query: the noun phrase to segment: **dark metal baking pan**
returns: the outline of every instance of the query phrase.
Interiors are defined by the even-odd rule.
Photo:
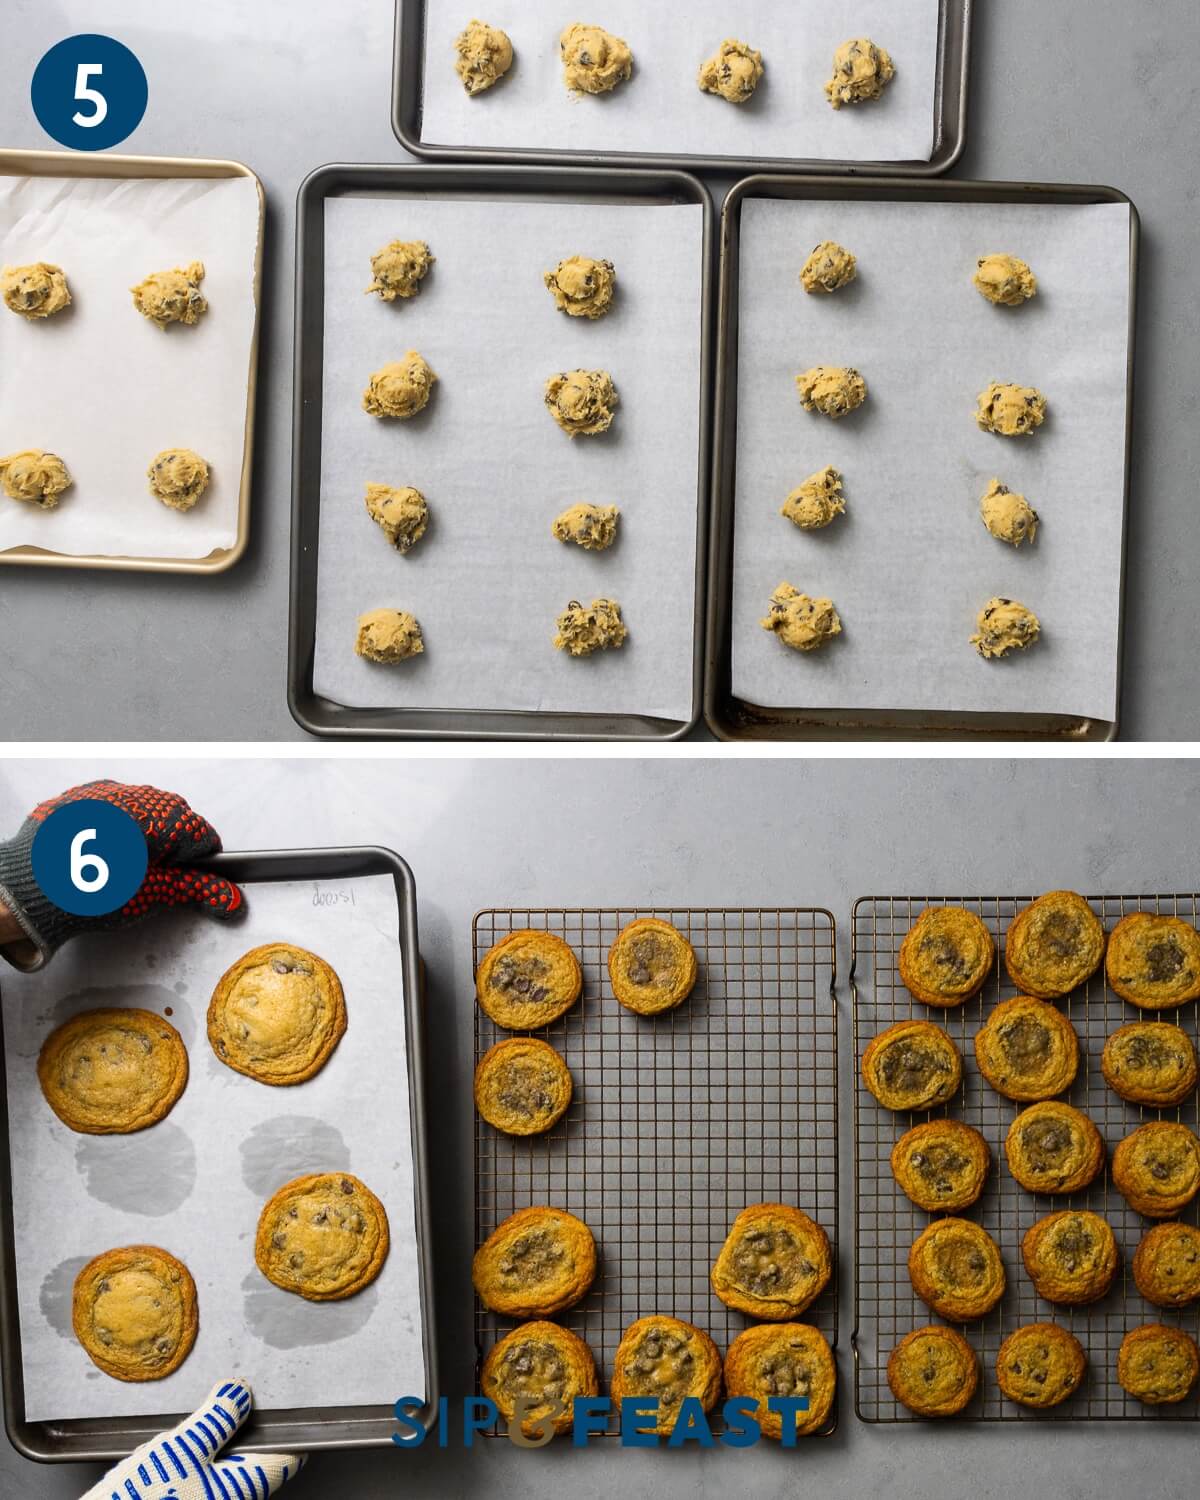
[[[419,953],[415,887],[411,870],[397,854],[380,847],[338,848],[220,854],[205,865],[242,884],[344,879],[387,874],[394,880],[398,909],[398,968],[403,984],[414,1177],[414,1191],[426,1405],[419,1417],[431,1428],[440,1392],[433,1316],[434,1294],[428,1167],[423,1026],[423,979]],[[178,1416],[102,1418],[30,1422],[25,1419],[12,1210],[6,1073],[3,1063],[3,1032],[0,1024],[0,1357],[6,1428],[11,1444],[26,1458],[42,1462],[86,1462],[118,1459],[178,1420]],[[391,1406],[328,1407],[255,1411],[237,1441],[238,1448],[253,1451],[342,1449],[388,1445],[396,1427]]]
[[[713,202],[700,180],[678,171],[622,171],[548,167],[402,166],[331,164],[313,171],[300,188],[297,209],[291,580],[287,702],[294,718],[310,734],[331,738],[394,739],[595,740],[673,740],[686,736],[700,715],[713,399],[712,335],[717,283]],[[324,300],[324,203],[344,193],[387,193],[548,202],[570,197],[596,203],[699,204],[704,211],[701,354],[692,714],[686,721],[630,713],[608,714],[492,709],[442,709],[434,707],[357,708],[339,704],[314,692],[314,669],[320,517]]]
[[[674,166],[689,171],[706,170],[740,174],[762,172],[864,174],[875,176],[933,177],[950,169],[959,158],[965,145],[970,40],[973,0],[941,0],[935,85],[933,150],[929,160],[880,163],[798,158],[753,158],[688,154],[602,153],[564,149],[495,148],[431,143],[422,140],[426,14],[426,0],[396,0],[392,111],[393,129],[402,146],[413,155],[429,161],[506,162],[537,164],[587,164],[654,169]]]
[[[761,175],[741,180],[729,193],[722,214],[720,291],[717,334],[714,474],[705,659],[704,718],[719,739],[772,741],[1017,740],[1060,742],[1101,742],[1116,739],[1119,721],[1065,715],[903,710],[768,708],[735,697],[731,685],[731,623],[737,433],[739,302],[739,239],[742,202],[748,197],[921,202],[1085,204],[1127,203],[1131,214],[1130,275],[1124,492],[1122,518],[1122,577],[1117,652],[1117,706],[1119,711],[1124,612],[1124,579],[1129,496],[1138,259],[1140,223],[1136,208],[1121,191],[1101,186],[961,181],[903,183],[883,178],[774,177]]]

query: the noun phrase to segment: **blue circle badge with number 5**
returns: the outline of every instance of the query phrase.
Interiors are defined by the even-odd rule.
[[[33,838],[31,859],[34,877],[45,896],[57,907],[76,916],[104,916],[121,908],[142,886],[148,863],[148,851],[145,837],[137,821],[124,810],[100,799],[86,799],[64,804],[50,813]]]
[[[97,34],[80,34],[62,40],[45,53],[34,72],[31,89],[32,108],[42,128],[60,144],[76,150],[90,151],[108,149],[125,140],[143,119],[148,99],[148,85],[145,73],[136,55],[116,39]]]

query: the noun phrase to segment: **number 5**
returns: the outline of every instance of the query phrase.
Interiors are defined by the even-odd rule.
[[[86,102],[93,106],[93,112],[86,116],[77,110],[71,118],[76,126],[90,128],[100,125],[106,117],[108,112],[107,100],[101,92],[88,86],[91,78],[100,76],[103,70],[101,64],[82,64],[77,65],[75,92],[74,96],[77,101]]]
[[[83,845],[97,838],[97,829],[81,829],[72,840],[70,847],[70,881],[77,889],[86,893],[93,893],[102,890],[108,881],[110,872],[107,862],[95,853],[83,854]],[[89,875],[88,871],[95,872]]]

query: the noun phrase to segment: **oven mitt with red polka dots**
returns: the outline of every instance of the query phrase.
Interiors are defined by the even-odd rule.
[[[290,1453],[243,1453],[223,1451],[251,1412],[251,1393],[245,1382],[235,1378],[215,1386],[203,1404],[181,1423],[139,1447],[86,1493],[81,1500],[248,1500],[267,1500],[304,1467],[307,1455]]]
[[[233,917],[245,906],[241,888],[224,878],[191,866],[222,849],[219,835],[181,796],[149,786],[135,786],[104,780],[76,787],[35,807],[12,841],[0,844],[0,897],[37,951],[35,958],[26,965],[9,952],[8,956],[22,968],[39,969],[67,939],[79,933],[119,929],[164,908],[193,905],[218,920]],[[148,846],[148,865],[141,888],[119,909],[103,917],[78,917],[61,910],[43,894],[34,877],[31,860],[32,843],[40,826],[57,807],[85,799],[107,801],[132,816],[141,828]]]

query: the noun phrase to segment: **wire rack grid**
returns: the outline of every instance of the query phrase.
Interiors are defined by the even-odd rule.
[[[548,1203],[583,1218],[597,1239],[598,1277],[585,1299],[559,1319],[588,1343],[607,1391],[616,1347],[626,1326],[651,1312],[678,1317],[708,1332],[722,1353],[751,1320],[720,1303],[709,1285],[709,1271],[736,1214],[751,1202],[780,1201],[799,1206],[827,1230],[836,1260],[838,1225],[837,1074],[834,919],[828,911],[803,909],[619,908],[482,910],[473,923],[474,963],[511,931],[529,928],[553,932],[573,947],[583,970],[582,998],[564,1017],[535,1033],[563,1055],[575,1080],[571,1106],[554,1130],[537,1137],[509,1138],[475,1116],[476,1245],[519,1208]],[[622,926],[649,915],[669,921],[692,942],[700,966],[696,987],[680,1007],[656,1017],[635,1016],[613,998],[607,970],[607,953]],[[475,1300],[477,1360],[514,1325]],[[836,1278],[804,1315],[837,1347]],[[507,1034],[476,1005],[475,1060]]]
[[[1126,1420],[1187,1421],[1200,1417],[1200,1392],[1177,1405],[1149,1407],[1128,1396],[1116,1380],[1116,1354],[1127,1330],[1147,1322],[1174,1324],[1200,1338],[1200,1308],[1164,1310],[1143,1299],[1132,1279],[1132,1255],[1152,1222],[1133,1211],[1110,1181],[1111,1152],[1122,1138],[1147,1119],[1175,1119],[1197,1129],[1196,1094],[1175,1109],[1159,1110],[1128,1103],[1108,1087],[1100,1071],[1101,1051],[1110,1032],[1135,1019],[1175,1021],[1196,1041],[1196,1005],[1158,1012],[1141,1012],[1108,990],[1103,970],[1059,1004],[1080,1037],[1080,1072],[1064,1098],[1094,1121],[1106,1143],[1106,1168],[1087,1190],[1071,1195],[1034,1195],[1021,1188],[1008,1171],[1002,1144],[1013,1117],[1026,1107],[995,1092],[977,1070],[972,1036],[996,1003],[1018,993],[1003,966],[1003,937],[1014,915],[1033,898],[1022,897],[874,897],[860,899],[853,908],[851,980],[856,1070],[854,1093],[855,1177],[855,1355],[856,1411],[864,1422],[921,1421],[894,1398],[886,1381],[886,1361],[897,1342],[913,1328],[940,1321],[913,1290],[906,1265],[910,1246],[933,1217],[907,1199],[889,1166],[892,1147],[904,1131],[925,1119],[947,1114],[973,1126],[986,1138],[994,1160],[980,1202],[960,1214],[982,1223],[999,1245],[1007,1275],[1006,1295],[988,1317],[960,1328],[981,1358],[981,1387],[959,1420],[998,1421]],[[951,1010],[928,1007],[913,999],[899,977],[898,957],[903,938],[924,908],[959,905],[981,916],[996,940],[997,964],[979,996]],[[1121,1265],[1109,1295],[1093,1305],[1074,1308],[1056,1306],[1039,1298],[1025,1271],[1020,1250],[1022,1235],[1036,1220],[1061,1209],[1088,1209],[1108,1220],[1120,1248]],[[964,1086],[943,1110],[920,1114],[894,1114],[882,1108],[862,1084],[859,1062],[871,1038],[896,1022],[912,1018],[931,1020],[949,1032],[964,1059]],[[995,1378],[995,1356],[1008,1333],[1029,1322],[1056,1322],[1073,1332],[1088,1354],[1088,1370],[1081,1388],[1062,1405],[1043,1412],[1021,1407],[1002,1396]],[[1141,909],[1196,922],[1198,895],[1127,895],[1087,897],[1108,932],[1122,916]],[[1179,1217],[1197,1223],[1196,1202]]]

